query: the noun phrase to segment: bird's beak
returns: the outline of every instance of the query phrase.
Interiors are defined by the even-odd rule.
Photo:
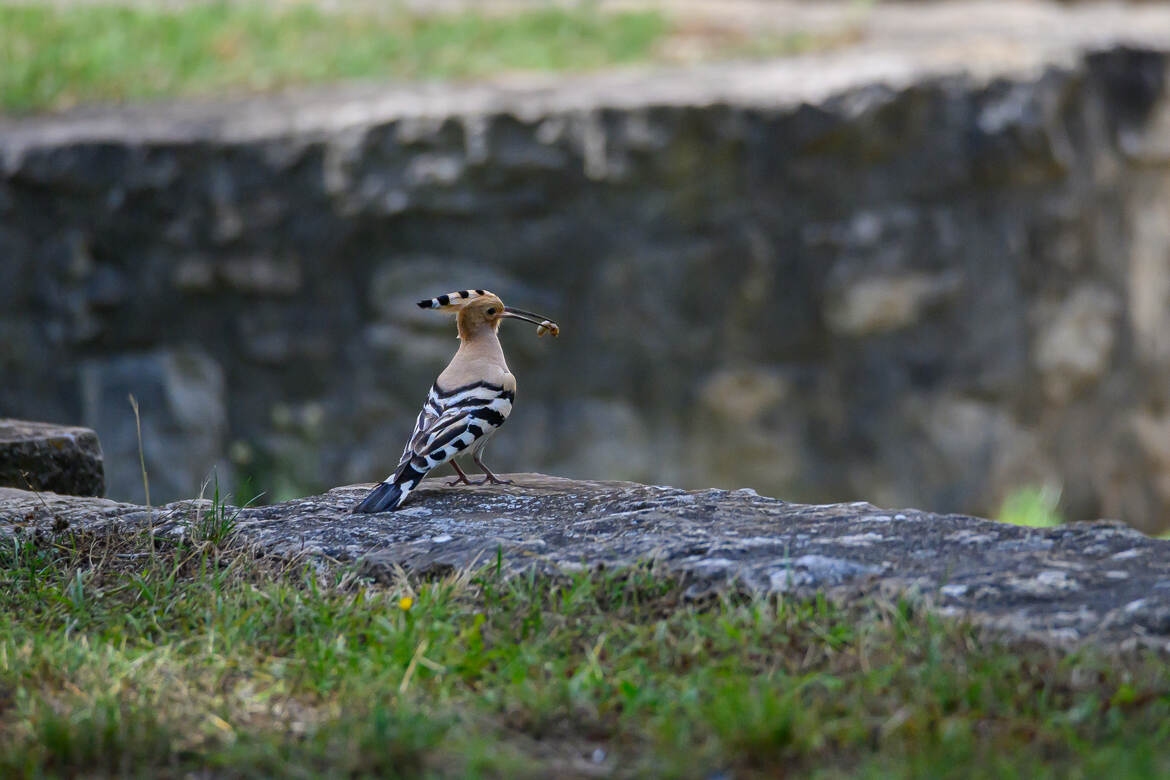
[[[546,318],[534,313],[509,307],[505,307],[500,316],[503,317],[518,319],[529,322],[545,329],[555,335],[559,334],[559,327],[553,322]]]

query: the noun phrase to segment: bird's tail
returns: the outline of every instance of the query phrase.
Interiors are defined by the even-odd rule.
[[[378,485],[353,509],[353,513],[373,513],[398,509],[408,496],[417,486],[425,476],[425,472],[420,472],[407,463],[392,476]]]

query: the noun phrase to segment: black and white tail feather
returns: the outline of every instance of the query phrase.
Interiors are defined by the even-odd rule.
[[[406,445],[395,472],[375,488],[353,511],[359,513],[369,513],[397,509],[431,470],[459,455],[469,448],[478,453],[486,444],[491,435],[504,423],[511,411],[515,392],[483,380],[445,391],[440,389],[437,383],[433,385],[418,417],[414,431]],[[448,304],[441,297],[432,300],[439,306]]]

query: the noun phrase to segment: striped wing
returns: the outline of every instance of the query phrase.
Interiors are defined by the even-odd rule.
[[[464,450],[489,436],[504,423],[511,411],[514,392],[501,386],[482,381],[465,385],[449,391],[442,391],[436,383],[432,388],[416,422],[416,428],[405,448],[394,474],[375,487],[352,511],[366,513],[397,509],[430,470],[450,460]]]
[[[456,456],[480,439],[491,434],[502,425],[511,412],[514,392],[497,385],[482,381],[462,386],[449,391],[440,390],[437,384],[433,385],[416,421],[415,429],[401,456],[398,471],[408,465],[418,471],[428,471]]]

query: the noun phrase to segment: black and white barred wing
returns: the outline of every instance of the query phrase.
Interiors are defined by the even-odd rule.
[[[436,387],[432,386],[424,405],[417,418],[414,430],[405,445],[399,461],[399,466],[408,461],[413,455],[424,447],[428,435],[442,415],[443,410],[439,403]]]
[[[429,471],[453,458],[495,432],[504,422],[511,411],[514,392],[486,382],[476,382],[446,392],[434,385],[416,422],[416,428],[405,448],[395,473],[373,490],[354,511],[359,512],[374,512],[397,508],[421,481]]]

